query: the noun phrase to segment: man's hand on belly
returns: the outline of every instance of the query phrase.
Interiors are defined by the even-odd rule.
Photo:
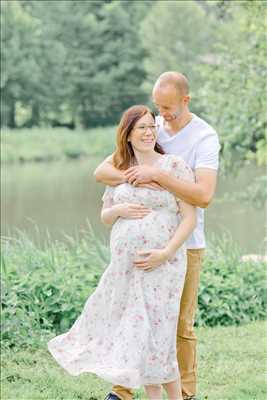
[[[168,260],[169,256],[165,249],[154,249],[150,250],[144,251],[139,251],[138,254],[141,258],[141,259],[134,261],[134,265],[139,269],[141,269],[147,272],[151,271],[159,266]]]

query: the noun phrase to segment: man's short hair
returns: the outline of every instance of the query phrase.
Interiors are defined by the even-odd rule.
[[[187,78],[181,73],[174,71],[169,71],[162,73],[157,80],[153,88],[157,87],[161,87],[174,86],[177,90],[178,93],[184,95],[188,95],[189,93],[189,84]]]

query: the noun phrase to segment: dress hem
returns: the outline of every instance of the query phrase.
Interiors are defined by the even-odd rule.
[[[113,385],[117,385],[131,388],[132,389],[138,389],[143,386],[148,385],[159,385],[168,383],[180,378],[179,374],[174,375],[167,379],[160,380],[156,380],[152,382],[143,380],[140,378],[136,378],[135,382],[131,383],[132,382],[125,382],[125,380],[121,380],[113,377],[112,372],[119,376],[121,369],[100,367],[89,366],[78,372],[75,372],[59,359],[56,353],[52,349],[48,344],[48,349],[53,357],[62,368],[72,376],[78,376],[85,373],[91,373],[96,375],[100,378],[111,383]],[[137,375],[139,374],[137,370],[131,370],[133,371],[128,370],[128,374],[132,373]],[[111,371],[109,372],[100,371],[105,369]]]

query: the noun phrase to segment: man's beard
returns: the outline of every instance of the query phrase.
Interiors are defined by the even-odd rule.
[[[165,119],[165,120],[169,122],[173,121],[181,116],[182,112],[181,110],[180,110],[172,114],[171,115],[171,116]]]

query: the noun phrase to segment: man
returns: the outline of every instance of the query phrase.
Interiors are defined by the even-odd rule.
[[[217,175],[219,151],[220,147],[217,134],[210,125],[189,110],[190,95],[188,82],[185,76],[179,72],[164,72],[155,83],[152,94],[154,103],[160,114],[157,118],[158,130],[158,142],[163,148],[166,153],[175,154],[182,157],[193,170],[195,174],[195,183],[190,183],[178,179],[167,172],[151,166],[134,166],[125,171],[119,171],[112,166],[112,156],[108,157],[95,171],[95,176],[97,181],[113,186],[127,181],[134,185],[149,185],[155,189],[161,187],[171,192],[178,198],[197,207],[198,224],[192,235],[187,242],[187,272],[181,302],[177,334],[177,357],[181,375],[183,398],[187,400],[196,398],[196,338],[193,328],[197,304],[197,298],[201,266],[205,248],[204,227],[204,209],[210,204],[215,192]],[[132,400],[133,392],[129,389],[118,386],[114,386],[111,393],[107,396],[107,400]]]

